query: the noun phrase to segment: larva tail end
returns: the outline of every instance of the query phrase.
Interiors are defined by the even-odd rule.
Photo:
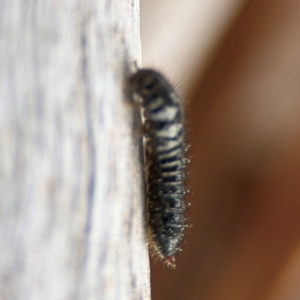
[[[164,260],[164,261],[167,266],[172,268],[173,269],[177,268],[176,267],[176,263],[175,256],[167,256],[169,257],[165,257]]]

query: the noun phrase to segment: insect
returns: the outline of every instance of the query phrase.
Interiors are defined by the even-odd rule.
[[[147,198],[148,204],[147,208],[150,245],[155,252],[168,266],[175,267],[175,254],[181,250],[179,245],[183,238],[185,228],[187,227],[186,220],[184,216],[185,210],[184,198],[186,193],[184,181],[185,181],[185,167],[188,160],[185,157],[186,146],[184,140],[183,115],[182,113],[181,100],[174,88],[162,74],[150,69],[140,69],[128,79],[128,91],[134,101],[138,101],[143,106],[145,122],[144,126],[145,136],[145,156],[148,167],[147,173]]]

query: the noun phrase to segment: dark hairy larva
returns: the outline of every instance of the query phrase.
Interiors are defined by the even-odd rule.
[[[162,74],[150,69],[140,69],[129,78],[127,87],[131,99],[141,104],[144,110],[145,151],[146,155],[147,171],[147,207],[150,244],[158,255],[168,266],[175,267],[175,254],[181,250],[179,245],[183,238],[184,231],[186,227],[184,198],[186,193],[184,181],[185,181],[185,167],[187,160],[185,157],[185,148],[182,107],[181,99],[173,87]]]

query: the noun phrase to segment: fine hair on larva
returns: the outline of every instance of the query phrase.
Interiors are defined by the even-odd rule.
[[[170,267],[175,267],[175,256],[177,252],[181,250],[179,245],[183,238],[185,228],[187,227],[185,216],[185,207],[184,198],[186,193],[185,184],[185,169],[187,161],[185,156],[186,146],[184,139],[184,124],[181,99],[173,87],[163,75],[156,71],[151,69],[140,69],[128,79],[128,84],[127,88],[130,98],[135,102],[140,103],[143,108],[145,121],[144,127],[145,139],[145,156],[147,167],[147,217],[150,246],[159,257]]]

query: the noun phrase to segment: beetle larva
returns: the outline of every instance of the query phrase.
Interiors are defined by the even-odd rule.
[[[128,90],[132,98],[139,100],[144,109],[146,142],[145,143],[146,160],[148,167],[147,185],[148,217],[148,224],[150,231],[150,243],[155,251],[166,264],[175,268],[175,254],[180,250],[179,245],[183,238],[184,230],[186,227],[184,214],[185,210],[184,200],[185,192],[185,167],[186,163],[184,138],[183,129],[183,117],[182,113],[181,100],[174,88],[162,74],[150,69],[141,69],[129,78],[128,85]]]

